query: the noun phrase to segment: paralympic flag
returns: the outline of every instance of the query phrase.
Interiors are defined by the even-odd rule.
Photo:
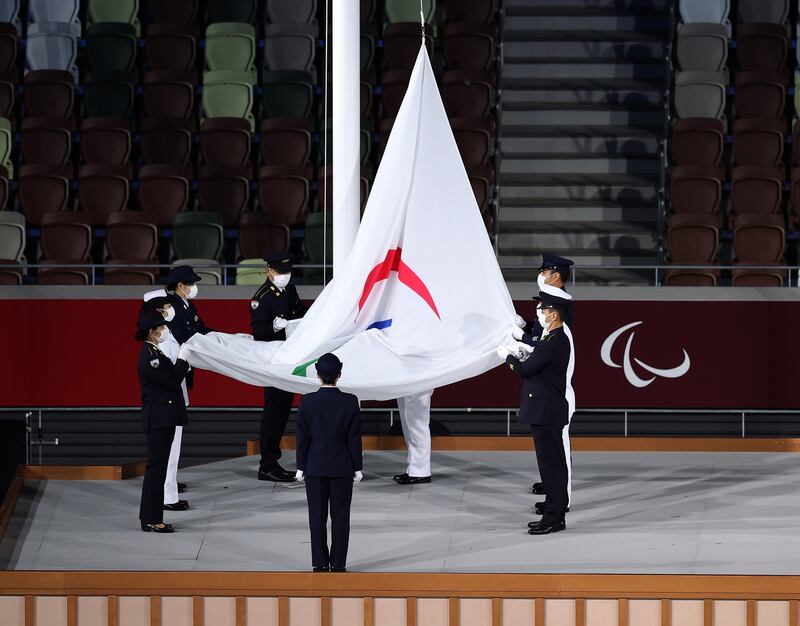
[[[324,353],[333,352],[344,362],[340,387],[364,400],[385,400],[418,393],[481,374],[501,363],[495,348],[509,343],[509,325],[515,311],[484,225],[446,115],[425,48],[421,47],[409,84],[381,162],[352,251],[286,341],[258,342],[248,336],[217,333],[195,336],[189,340],[189,363],[257,386],[273,386],[300,393],[315,391],[319,385],[313,364]]]

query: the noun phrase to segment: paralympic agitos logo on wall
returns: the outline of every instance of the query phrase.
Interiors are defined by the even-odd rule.
[[[605,365],[615,368],[622,368],[626,379],[633,387],[642,388],[648,386],[658,377],[671,379],[678,378],[688,373],[691,365],[689,354],[683,348],[683,361],[677,366],[666,369],[657,368],[646,363],[632,355],[635,333],[632,329],[642,324],[642,321],[636,321],[625,325],[612,332],[603,342],[600,352],[601,359]],[[612,358],[612,351],[617,340],[630,330],[625,346],[622,364],[616,363]],[[638,375],[633,366],[634,362],[643,370],[649,373],[651,377],[643,378]]]

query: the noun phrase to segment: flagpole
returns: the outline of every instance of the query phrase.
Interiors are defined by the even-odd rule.
[[[331,31],[332,47],[332,100],[333,148],[332,152],[333,178],[333,261],[334,273],[343,266],[353,246],[360,221],[360,3],[353,0],[332,0],[332,27]]]

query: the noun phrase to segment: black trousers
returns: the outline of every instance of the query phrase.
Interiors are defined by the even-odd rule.
[[[350,522],[350,510],[353,488],[353,477],[319,477],[307,476],[305,480],[308,506],[313,568],[328,566],[341,569],[345,568],[349,542]],[[327,539],[327,525],[329,510],[331,522],[331,544],[329,550]]]
[[[294,397],[294,393],[267,386],[264,390],[264,408],[262,413],[260,439],[261,455],[260,466],[262,470],[267,471],[278,462],[281,456],[280,443],[288,421]]]
[[[163,523],[164,484],[167,471],[170,450],[175,432],[175,426],[165,428],[151,428],[145,430],[147,450],[147,462],[142,489],[139,519],[145,523],[154,524]]]
[[[562,436],[562,427],[543,427],[532,425],[533,436],[535,444],[537,461],[541,478],[546,496],[542,522],[554,522],[563,520],[569,503],[567,486],[568,482],[568,471]]]

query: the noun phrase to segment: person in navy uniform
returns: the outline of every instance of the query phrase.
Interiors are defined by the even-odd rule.
[[[326,353],[317,361],[316,370],[322,385],[318,391],[304,396],[301,401],[297,417],[297,480],[305,481],[309,515],[313,571],[345,572],[349,541],[350,513],[353,484],[362,481],[361,415],[358,398],[337,388],[336,384],[341,375],[342,363],[334,354]],[[327,524],[329,510],[331,521],[331,546],[327,542]]]
[[[541,314],[539,320],[546,333],[535,345],[529,355],[521,359],[504,347],[498,348],[498,353],[515,372],[523,379],[519,415],[520,422],[530,424],[535,442],[537,462],[546,496],[541,520],[529,523],[528,532],[533,535],[548,534],[566,529],[565,516],[569,500],[567,488],[568,472],[561,431],[568,422],[569,408],[566,393],[571,344],[564,331],[563,324],[568,315],[570,301],[546,292],[540,292]]]
[[[172,525],[163,523],[163,509],[164,487],[170,450],[176,426],[187,424],[187,412],[181,386],[189,367],[182,347],[174,364],[159,348],[159,343],[166,338],[166,323],[160,311],[147,308],[140,313],[137,325],[136,341],[144,341],[137,365],[142,401],[142,424],[146,435],[147,447],[147,464],[142,487],[140,514],[141,529],[146,532],[168,533],[174,530]]]
[[[281,341],[287,338],[286,329],[290,320],[302,318],[307,308],[302,304],[295,287],[291,282],[293,257],[284,253],[266,256],[266,279],[250,300],[251,325],[253,338],[258,341]],[[288,421],[294,397],[294,393],[271,387],[265,387],[260,433],[261,456],[258,474],[258,480],[278,482],[293,482],[294,474],[284,469],[279,463],[281,456],[280,443]]]

